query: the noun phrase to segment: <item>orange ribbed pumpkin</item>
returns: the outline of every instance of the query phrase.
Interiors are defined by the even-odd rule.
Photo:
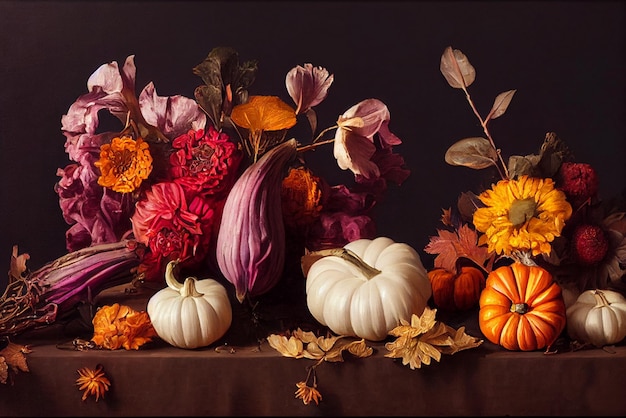
[[[479,298],[479,322],[480,330],[488,340],[509,350],[518,351],[530,351],[550,347],[562,332],[566,324],[566,309],[560,287],[547,270],[537,266],[530,266],[517,262],[507,266],[503,266],[491,271],[487,278],[486,285]]]
[[[444,310],[453,311],[462,311],[471,309],[478,304],[479,299],[481,292],[484,288],[486,283],[485,276],[482,271],[475,267],[467,266],[462,266],[458,274],[449,270],[442,268],[434,268],[427,273],[430,280],[433,293],[433,299],[436,306]]]

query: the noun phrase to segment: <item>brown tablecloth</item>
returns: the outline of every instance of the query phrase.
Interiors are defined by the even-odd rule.
[[[586,349],[549,354],[542,352],[510,352],[485,341],[481,346],[441,357],[441,361],[413,370],[399,361],[384,356],[387,351],[382,343],[369,343],[375,350],[374,356],[358,359],[346,354],[344,363],[322,363],[317,369],[318,387],[323,397],[319,405],[305,405],[295,397],[296,383],[306,378],[306,367],[313,364],[314,360],[285,358],[265,342],[259,346],[228,346],[233,350],[217,349],[217,345],[195,350],[177,349],[157,340],[135,351],[117,350],[70,351],[57,348],[57,344],[72,340],[51,328],[11,339],[17,343],[30,345],[33,351],[26,356],[30,371],[17,373],[12,383],[0,384],[0,416],[137,416],[261,415],[278,416],[325,415],[339,416],[376,415],[448,416],[505,415],[626,415],[626,345],[617,345],[614,350]],[[78,368],[95,366],[102,364],[112,383],[111,390],[97,403],[93,397],[83,401],[75,383]],[[467,330],[470,335],[478,336],[471,323]]]

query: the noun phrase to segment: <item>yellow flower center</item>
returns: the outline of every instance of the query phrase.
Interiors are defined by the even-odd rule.
[[[519,228],[536,215],[537,202],[532,198],[527,198],[525,199],[517,199],[513,201],[510,207],[508,216],[509,220],[515,228]]]

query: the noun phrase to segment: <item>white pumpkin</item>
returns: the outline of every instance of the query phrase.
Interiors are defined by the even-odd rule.
[[[223,336],[230,327],[232,320],[232,308],[225,287],[214,279],[208,279],[198,280],[193,277],[186,278],[183,285],[177,281],[172,271],[178,263],[172,260],[167,266],[165,276],[167,287],[154,294],[149,300],[147,306],[147,311],[153,326],[159,337],[175,347],[189,349],[208,346]]]
[[[598,347],[617,343],[626,338],[626,298],[620,293],[610,290],[596,290],[583,291],[574,304],[567,309],[567,333],[573,339],[582,343],[590,343]]]
[[[410,322],[412,314],[421,315],[432,293],[432,288],[425,269],[417,252],[409,244],[397,243],[387,237],[379,237],[373,240],[360,239],[345,245],[343,249],[325,250],[317,253],[326,255],[312,263],[306,274],[306,292],[308,309],[316,320],[337,334],[380,341],[387,337],[389,331],[399,325],[401,318]]]

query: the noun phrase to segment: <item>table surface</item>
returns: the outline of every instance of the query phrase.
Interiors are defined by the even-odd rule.
[[[56,345],[65,342],[48,332],[40,336],[16,338],[12,342],[30,344],[32,352],[26,355],[30,372],[19,372],[10,384],[0,385],[0,416],[134,416],[265,415],[269,416],[352,415],[474,416],[479,415],[626,415],[626,346],[586,349],[549,354],[542,352],[510,352],[486,341],[478,347],[443,356],[440,361],[412,370],[398,360],[385,357],[384,342],[369,343],[375,350],[371,357],[355,358],[347,354],[341,363],[323,363],[317,368],[318,388],[322,395],[321,403],[305,405],[295,397],[296,383],[305,379],[307,366],[314,364],[314,360],[286,358],[265,343],[258,346],[213,346],[191,350],[175,348],[157,340],[137,350],[97,350],[77,351],[60,349]],[[112,384],[110,391],[97,402],[92,396],[83,402],[75,382],[78,368],[95,366],[102,365]]]

